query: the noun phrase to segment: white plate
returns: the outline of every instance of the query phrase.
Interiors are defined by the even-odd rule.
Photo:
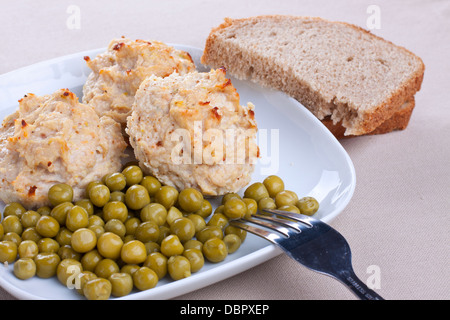
[[[293,190],[300,196],[314,196],[320,201],[320,208],[315,216],[328,223],[344,209],[352,197],[355,186],[355,172],[351,159],[333,135],[304,107],[295,100],[280,92],[262,88],[252,83],[231,78],[241,98],[241,105],[251,101],[255,106],[255,114],[259,129],[259,140],[262,156],[252,177],[252,181],[261,181],[269,174],[277,174],[283,178],[287,189]],[[0,76],[0,119],[17,109],[19,99],[26,93],[33,93],[38,95],[49,94],[60,88],[69,88],[81,98],[83,85],[90,71],[83,59],[84,55],[92,57],[105,49],[100,49],[79,53],[43,62],[8,73]],[[133,293],[121,299],[169,299],[201,288],[237,274],[272,258],[281,253],[280,249],[250,233],[238,251],[228,256],[225,261],[216,264],[208,263],[199,271],[188,278],[177,281],[162,279],[154,289]],[[81,299],[80,295],[62,285],[55,279],[40,279],[36,277],[25,281],[17,279],[13,274],[11,265],[7,267],[0,265],[0,285],[14,296],[21,299]],[[208,71],[200,62],[201,49],[180,45],[173,45],[178,48],[189,52],[200,71]],[[276,156],[276,136],[277,132],[279,140],[279,157]],[[267,133],[267,148],[262,144],[264,131]],[[5,207],[1,202],[0,207]]]

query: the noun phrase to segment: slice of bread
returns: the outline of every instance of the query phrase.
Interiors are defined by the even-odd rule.
[[[260,16],[242,19],[225,19],[224,23],[213,29],[207,39],[203,55],[201,59],[202,63],[214,68],[223,67],[232,75],[240,79],[247,79],[263,85],[283,91],[296,99],[306,107],[319,119],[332,124],[335,129],[344,130],[343,135],[349,136],[386,132],[405,127],[405,119],[411,115],[414,105],[405,108],[404,104],[410,102],[421,86],[425,67],[421,59],[404,48],[395,45],[359,27],[343,22],[333,22],[318,18],[272,15],[274,16]],[[401,121],[402,125],[396,125]]]

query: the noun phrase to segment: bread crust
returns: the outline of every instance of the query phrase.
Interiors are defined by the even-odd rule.
[[[239,53],[227,52],[229,54],[215,57],[218,47],[218,33],[222,30],[243,22],[256,22],[262,19],[274,19],[275,21],[286,19],[306,19],[312,21],[319,21],[331,23],[341,24],[385,42],[399,49],[407,55],[413,58],[417,63],[417,68],[415,72],[394,91],[390,95],[386,97],[382,103],[368,111],[360,110],[358,117],[358,126],[353,126],[347,123],[341,123],[340,126],[345,126],[345,135],[352,136],[367,134],[374,132],[376,128],[383,125],[383,129],[378,131],[387,132],[397,129],[396,121],[386,121],[389,119],[397,119],[395,115],[409,98],[414,96],[416,92],[420,90],[424,75],[425,67],[422,59],[403,47],[396,45],[391,42],[373,34],[369,31],[355,25],[344,22],[336,22],[317,17],[302,17],[286,15],[262,15],[248,18],[237,19],[225,18],[224,22],[218,26],[212,29],[206,41],[203,55],[201,58],[201,63],[215,67],[219,67],[217,59],[220,59],[221,65],[225,67],[231,74],[241,79],[249,79],[247,70],[234,70],[232,67],[234,61],[239,58]],[[322,107],[331,108],[341,107],[333,101],[329,102],[311,89],[306,83],[302,83],[295,77],[286,77],[286,82],[291,82],[290,85],[278,83],[271,79],[256,79],[258,83],[281,90],[290,95],[311,110]],[[257,76],[258,70],[250,69],[252,66],[247,67]],[[270,72],[282,72],[273,67]],[[393,126],[391,130],[387,125],[389,122]],[[287,90],[288,87],[297,88],[294,90]],[[269,69],[271,65],[266,65],[265,68]],[[399,114],[404,114],[404,110]],[[349,110],[350,113],[355,110]]]
[[[396,111],[392,117],[386,120],[380,125],[371,132],[364,134],[367,135],[372,135],[383,134],[391,132],[397,130],[404,130],[408,126],[410,118],[413,112],[415,105],[415,101],[412,96],[408,101],[404,103],[400,110]],[[355,137],[355,135],[345,135],[345,129],[340,122],[335,124],[333,122],[329,116],[321,121],[330,131],[337,139],[341,139],[346,138]]]

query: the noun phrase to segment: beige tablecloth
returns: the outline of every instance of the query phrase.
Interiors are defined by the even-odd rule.
[[[331,224],[347,238],[351,246],[355,271],[364,281],[369,277],[368,266],[379,266],[381,288],[376,291],[387,299],[450,299],[449,247],[450,209],[450,1],[346,1],[244,0],[210,1],[203,0],[139,1],[74,0],[66,1],[22,0],[3,2],[0,11],[0,32],[2,43],[0,54],[0,74],[41,61],[72,53],[106,46],[110,39],[123,35],[132,38],[154,39],[172,43],[181,43],[202,48],[210,29],[222,22],[224,17],[244,17],[263,14],[287,14],[319,17],[353,23],[365,28],[375,26],[372,32],[410,50],[422,58],[426,66],[425,76],[421,91],[416,96],[416,107],[407,130],[376,136],[368,136],[349,139],[341,142],[355,164],[357,184],[353,198],[347,207]],[[243,273],[177,298],[182,299],[354,299],[353,295],[337,281],[309,270],[284,256],[280,255]],[[373,3],[380,14],[378,22],[371,19]],[[15,299],[10,294],[0,288],[0,299]],[[79,19],[71,19],[79,8]]]

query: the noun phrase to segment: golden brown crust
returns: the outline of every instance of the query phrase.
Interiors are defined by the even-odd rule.
[[[351,136],[367,134],[375,131],[381,126],[386,126],[386,121],[390,119],[394,119],[399,116],[393,116],[397,113],[408,98],[413,97],[416,92],[420,90],[423,79],[425,67],[423,63],[422,59],[403,47],[396,45],[391,42],[379,37],[360,27],[344,22],[333,22],[317,17],[303,17],[284,15],[263,15],[240,19],[235,19],[225,18],[225,21],[217,27],[213,28],[206,41],[205,48],[201,61],[203,64],[207,64],[215,59],[210,55],[214,53],[214,44],[218,34],[221,30],[242,22],[255,21],[262,19],[303,19],[323,21],[334,23],[342,24],[369,35],[374,38],[382,40],[402,50],[405,54],[413,57],[418,63],[417,71],[385,100],[382,104],[371,110],[362,114],[362,120],[357,129],[353,127]],[[300,101],[302,97],[308,96],[307,92],[301,92],[301,94],[290,94],[295,98]],[[320,96],[318,97],[309,97],[315,99],[308,99],[303,103],[313,102],[318,103],[322,100]],[[396,129],[387,128],[383,131],[388,132]],[[401,114],[406,112],[402,110]],[[311,108],[315,106],[307,106]]]
[[[364,135],[371,135],[388,133],[397,130],[404,130],[408,125],[411,116],[415,106],[415,101],[413,97],[412,97],[403,105],[401,109],[394,113],[392,117],[386,120],[374,130],[370,132]],[[353,135],[345,135],[345,129],[340,123],[334,124],[330,117],[324,118],[322,122],[330,131],[337,139],[349,138],[350,137],[356,137]]]

